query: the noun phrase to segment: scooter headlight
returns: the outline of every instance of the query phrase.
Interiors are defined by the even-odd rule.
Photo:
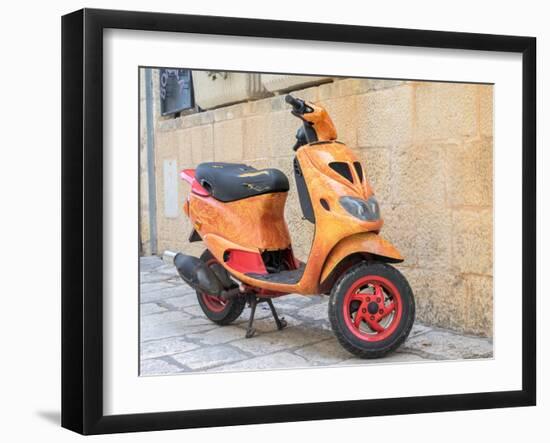
[[[351,215],[363,221],[375,221],[380,219],[380,210],[379,205],[375,197],[371,196],[367,201],[354,197],[346,196],[340,198],[339,201],[342,207]]]

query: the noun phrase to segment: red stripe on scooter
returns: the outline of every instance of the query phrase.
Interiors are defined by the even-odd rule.
[[[229,258],[224,262],[231,268],[241,273],[248,273],[267,274],[267,271],[263,262],[262,256],[258,253],[246,251],[234,250],[228,250]]]

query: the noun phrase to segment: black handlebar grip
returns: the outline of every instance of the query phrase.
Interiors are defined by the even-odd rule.
[[[289,104],[298,109],[302,107],[303,103],[300,100],[293,97],[289,94],[285,96],[285,101]]]

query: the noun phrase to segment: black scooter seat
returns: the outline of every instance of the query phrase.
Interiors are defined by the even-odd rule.
[[[258,170],[245,164],[214,162],[200,163],[195,170],[195,178],[214,198],[223,202],[230,202],[263,194],[281,192],[286,192],[290,189],[288,179],[282,171],[275,169],[264,169]]]

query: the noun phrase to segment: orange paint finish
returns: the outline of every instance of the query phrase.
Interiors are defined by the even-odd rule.
[[[366,199],[373,194],[372,189],[365,179],[361,180],[352,166],[353,183],[346,179],[327,165],[331,162],[346,162],[352,165],[358,159],[352,150],[339,143],[330,144],[315,144],[307,145],[298,150],[297,155],[305,180],[308,184],[308,188],[316,221],[315,234],[310,254],[303,277],[297,286],[297,292],[304,294],[317,294],[319,290],[320,277],[326,260],[332,250],[341,240],[354,234],[366,232],[378,232],[383,224],[383,220],[371,221],[362,221],[352,216],[342,208],[338,199],[343,196],[351,196]],[[325,209],[321,203],[321,198],[328,203],[329,210]]]
[[[328,144],[313,144],[305,146],[305,152],[312,165],[317,171],[343,185],[338,188],[341,193],[337,196],[352,195],[366,199],[373,195],[373,191],[364,174],[363,180],[361,180],[356,171],[353,164],[360,161],[353,151],[343,144],[338,142]],[[334,162],[345,162],[349,164],[353,178],[353,182],[349,181],[328,165]],[[335,192],[338,189],[334,188]]]
[[[337,139],[337,132],[333,122],[326,110],[322,107],[308,102],[307,105],[314,110],[313,112],[303,114],[303,119],[313,124],[319,141],[332,141]]]
[[[324,265],[320,279],[321,284],[325,281],[340,262],[345,258],[356,253],[362,253],[386,258],[393,262],[399,262],[403,261],[403,257],[395,247],[389,242],[374,232],[366,232],[352,235],[341,240],[331,251]]]
[[[224,253],[226,250],[237,249],[248,252],[258,252],[258,248],[248,248],[236,243],[229,240],[219,235],[212,233],[205,234],[202,238],[205,243],[207,247],[218,260],[221,264],[225,265],[223,258]],[[232,271],[235,275],[237,273]]]
[[[199,233],[203,239],[207,238],[211,233],[233,241],[238,241],[241,249],[268,250],[284,249],[289,247],[291,242],[287,226],[284,217],[284,207],[287,196],[286,192],[265,194],[235,201],[225,203],[210,197],[205,197],[191,193],[189,199],[189,215],[194,225],[200,224]],[[212,251],[217,259],[221,258]]]

